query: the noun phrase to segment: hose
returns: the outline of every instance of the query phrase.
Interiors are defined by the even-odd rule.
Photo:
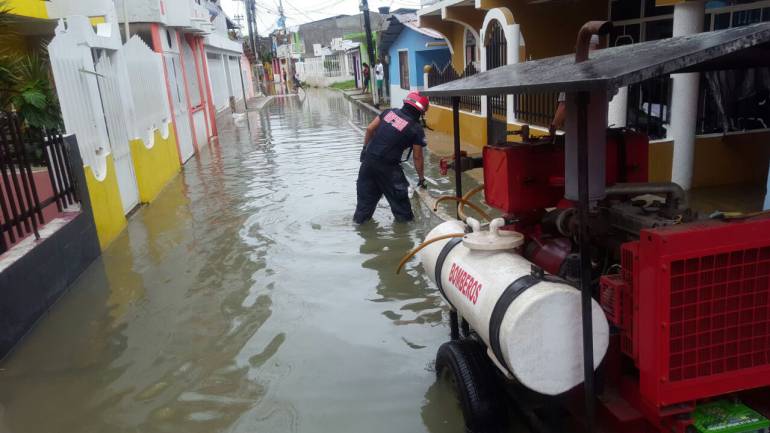
[[[434,204],[434,211],[437,210],[439,203],[446,200],[451,200],[456,201],[461,204],[464,204],[470,207],[477,212],[480,216],[484,218],[488,221],[492,219],[487,213],[478,206],[474,204],[463,198],[459,198],[454,196],[442,196],[437,198]]]
[[[458,209],[458,215],[461,220],[465,221],[467,217],[465,214],[464,209],[466,202],[469,202],[470,198],[480,191],[484,189],[484,184],[481,184],[466,193],[462,198],[465,202],[460,202]],[[489,220],[489,218],[486,219]]]
[[[465,233],[452,233],[443,235],[427,240],[420,244],[401,259],[396,271],[396,274],[399,274],[405,264],[421,250],[429,245],[438,241],[447,239],[452,238],[460,238],[465,236]]]

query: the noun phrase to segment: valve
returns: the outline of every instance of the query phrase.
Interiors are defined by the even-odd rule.
[[[460,161],[460,171],[466,171],[477,168],[483,167],[483,161],[481,157],[468,157],[466,151],[462,151]],[[455,170],[455,163],[453,158],[446,157],[448,158],[441,158],[439,164],[439,168],[441,175],[447,175],[450,169]]]

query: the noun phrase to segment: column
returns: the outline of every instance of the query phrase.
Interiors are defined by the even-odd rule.
[[[507,64],[509,65],[519,63],[520,49],[520,28],[519,24],[506,25],[506,39],[507,43],[506,48]],[[507,123],[512,123],[516,122],[516,117],[514,107],[514,95],[507,95],[506,100]]]
[[[699,90],[699,73],[683,73],[681,74],[673,74],[671,113],[671,124],[669,130],[669,138],[674,140],[672,172],[672,180],[686,190],[691,188],[693,171],[695,139]],[[705,6],[703,1],[690,1],[675,4],[673,26],[673,35],[677,36],[700,33],[703,29]]]
[[[479,65],[480,69],[479,72],[487,72],[487,60],[486,47],[483,42],[484,38],[483,35],[480,39],[480,54]],[[486,118],[488,114],[487,105],[487,96],[483,95],[480,98],[480,107],[481,111],[480,115]],[[484,34],[484,30],[482,30],[482,35]]]
[[[620,87],[609,104],[608,122],[608,126],[620,128],[627,125],[628,92],[628,87]]]

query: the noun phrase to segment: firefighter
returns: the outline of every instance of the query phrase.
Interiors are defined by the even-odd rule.
[[[401,222],[411,221],[413,217],[408,191],[409,185],[400,164],[409,159],[409,154],[413,154],[414,165],[419,178],[418,187],[425,187],[423,149],[427,145],[424,131],[419,119],[429,109],[429,99],[418,92],[411,92],[407,96],[401,109],[389,109],[384,111],[368,125],[364,139],[364,148],[361,154],[361,164],[357,181],[357,205],[353,220],[360,225],[371,218],[380,199],[384,193],[396,221]],[[410,149],[406,159],[401,160],[406,149]]]

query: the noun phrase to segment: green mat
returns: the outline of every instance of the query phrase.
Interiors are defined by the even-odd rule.
[[[699,433],[770,433],[770,421],[757,412],[742,404],[725,401],[718,401],[697,406],[693,415],[694,421],[694,426]]]

